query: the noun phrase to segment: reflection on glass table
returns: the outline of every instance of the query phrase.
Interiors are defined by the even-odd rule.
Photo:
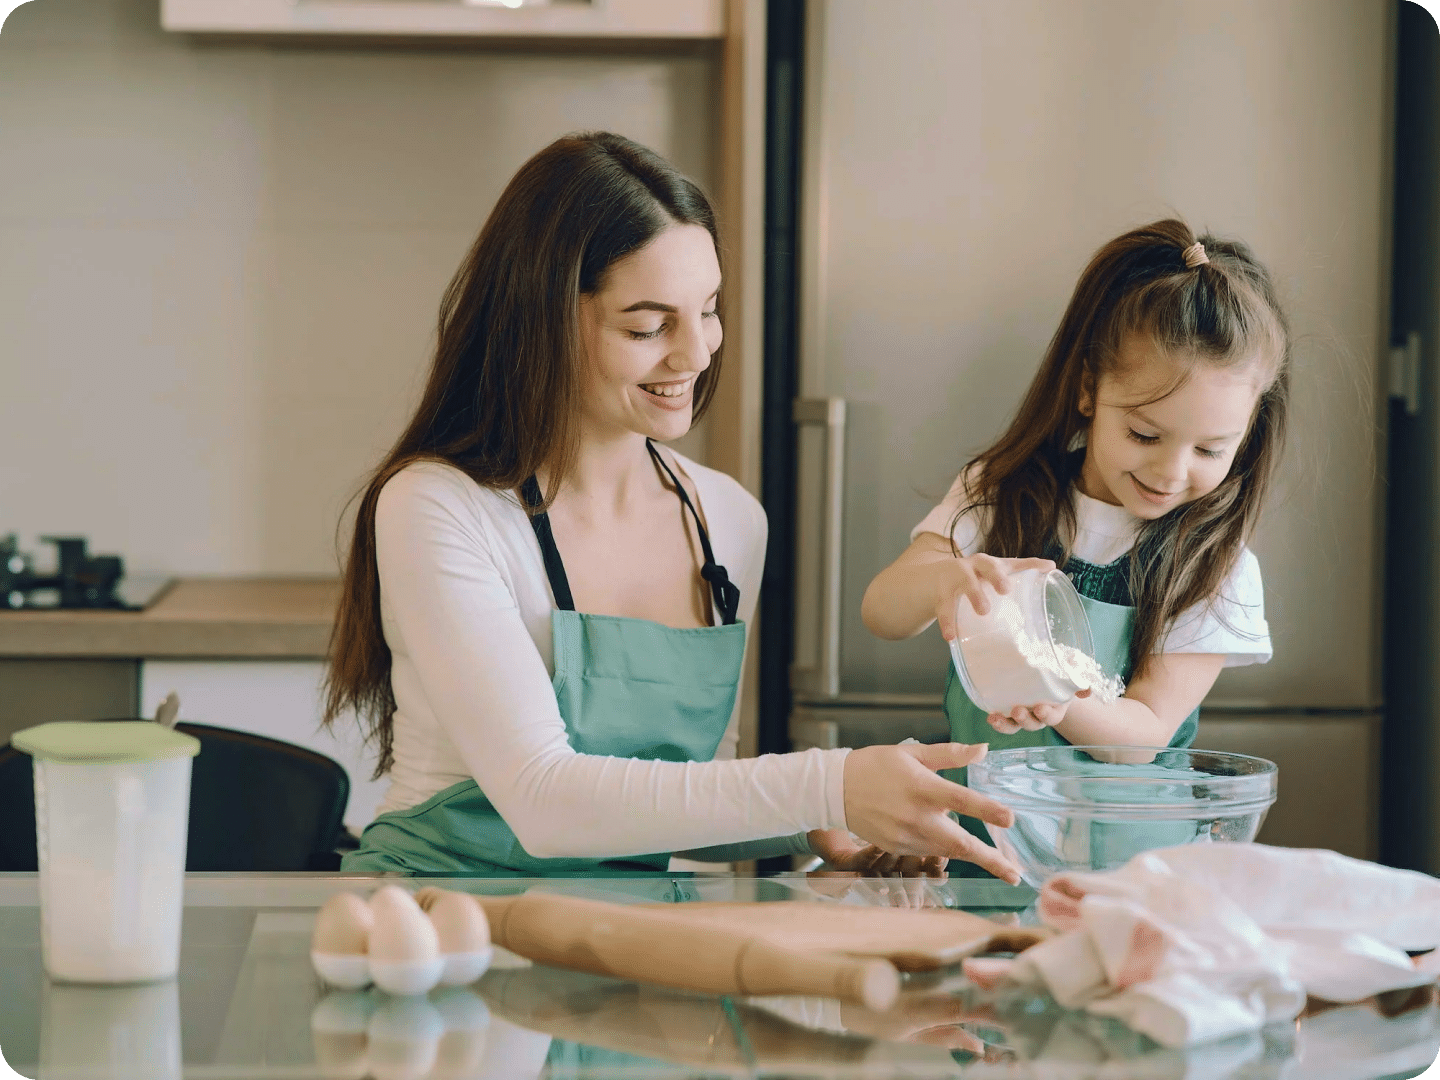
[[[1394,1016],[1368,1006],[1328,1010],[1274,1031],[1182,1052],[1164,1050],[1116,1024],[1065,1010],[1032,995],[983,995],[954,969],[908,978],[899,1005],[881,1014],[822,998],[716,998],[532,965],[506,954],[474,985],[412,998],[326,988],[314,975],[307,956],[316,910],[336,890],[369,891],[374,880],[323,876],[189,877],[180,979],[146,986],[94,987],[50,983],[42,973],[34,875],[0,875],[0,1053],[26,1077],[173,1080],[196,1078],[435,1080],[729,1076],[900,1077],[1264,1077],[1347,1078],[1418,1075],[1440,1049],[1440,1007],[1427,997],[1385,1003]],[[675,875],[630,879],[447,880],[444,885],[486,894],[536,888],[620,902],[751,900],[963,908],[1003,921],[1027,921],[1032,892],[989,881],[907,882],[796,875],[761,878]]]

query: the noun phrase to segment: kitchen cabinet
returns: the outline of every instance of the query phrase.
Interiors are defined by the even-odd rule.
[[[344,822],[356,832],[372,818],[387,782],[370,780],[375,758],[365,749],[355,717],[341,717],[334,734],[319,727],[324,663],[339,590],[338,580],[326,577],[182,579],[145,611],[69,610],[6,611],[0,614],[0,742],[21,728],[48,721],[150,716],[171,689],[180,695],[182,720],[252,732],[307,747],[340,762],[351,778],[351,796]]]
[[[108,658],[0,657],[0,744],[6,743],[15,731],[50,721],[75,721],[135,715],[138,702],[138,666],[135,660]]]
[[[515,5],[438,0],[428,2],[365,0],[161,0],[161,24],[165,30],[195,33],[306,36],[362,36],[374,38],[481,38],[518,41],[537,39],[624,41],[702,41],[722,38],[725,32],[725,0],[604,0],[600,2],[522,3]]]

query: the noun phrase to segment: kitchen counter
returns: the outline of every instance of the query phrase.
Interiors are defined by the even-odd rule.
[[[36,875],[0,875],[0,1053],[23,1077],[176,1080],[396,1077],[463,1080],[536,1078],[820,1077],[833,1078],[1184,1076],[1215,1078],[1417,1076],[1440,1047],[1440,1008],[1433,1004],[1388,1019],[1364,1005],[1335,1009],[1247,1036],[1180,1052],[1164,1050],[1117,1024],[1071,1012],[1035,996],[983,997],[954,969],[908,978],[898,1005],[881,1014],[821,998],[720,998],[535,966],[503,952],[478,982],[416,998],[329,990],[314,977],[307,954],[316,910],[334,891],[373,889],[376,879],[338,875],[188,875],[179,979],[140,986],[102,987],[53,984],[42,973]],[[747,900],[956,907],[1004,920],[1027,919],[1033,891],[993,881],[902,882],[837,875],[673,875],[614,878],[448,879],[430,882],[478,893],[509,893],[535,888],[618,902]]]
[[[145,611],[70,610],[62,611],[0,611],[0,658],[324,659],[339,597],[339,580],[331,577],[270,577],[266,578],[181,578]]]

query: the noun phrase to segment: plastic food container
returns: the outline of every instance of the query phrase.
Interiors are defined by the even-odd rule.
[[[1089,621],[1079,596],[1070,580],[1061,571],[1030,569],[1009,575],[1010,592],[998,595],[988,583],[981,583],[992,603],[989,612],[978,616],[967,597],[960,597],[956,613],[957,636],[949,645],[958,677],[971,702],[991,713],[1007,714],[1016,706],[1063,703],[1091,684],[1084,671],[1085,661],[1094,666],[1094,645]]]
[[[1268,760],[1236,754],[1190,749],[1064,746],[996,750],[968,768],[967,786],[1011,808],[1016,818],[1010,829],[987,826],[997,848],[1016,863],[1027,883],[1037,887],[1059,872],[1107,870],[1118,867],[1144,851],[1193,843],[1253,841],[1277,793],[1278,767]]]
[[[12,744],[34,756],[36,814],[43,963],[52,978],[63,981],[109,983],[152,981],[175,976],[178,966],[192,757],[199,751],[199,740],[151,722],[50,723],[15,733]]]

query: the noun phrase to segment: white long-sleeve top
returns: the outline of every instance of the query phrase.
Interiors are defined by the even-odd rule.
[[[578,754],[569,743],[554,693],[551,621],[554,604],[533,527],[514,495],[481,487],[455,467],[429,462],[409,465],[384,484],[376,506],[376,542],[383,634],[392,654],[392,685],[395,701],[392,780],[380,813],[408,808],[463,780],[473,778],[532,856],[603,858],[727,845],[845,825],[843,787],[844,748],[735,760],[739,703],[714,762],[681,763]],[[735,480],[672,454],[694,484],[716,556],[741,591],[739,618],[750,626],[760,586],[767,530],[763,509]]]

